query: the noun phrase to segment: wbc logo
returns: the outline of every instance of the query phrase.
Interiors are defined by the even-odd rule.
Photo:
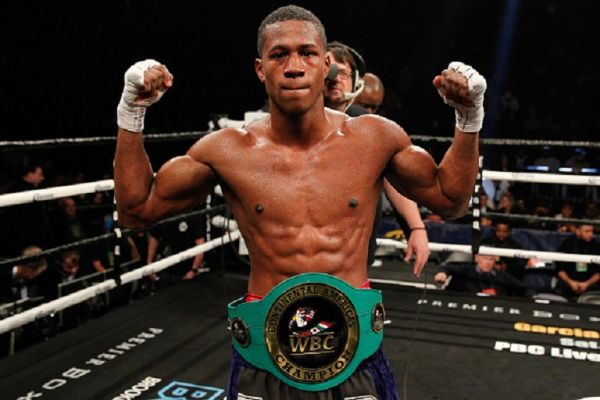
[[[348,366],[356,351],[358,342],[358,316],[354,307],[349,298],[339,288],[319,283],[305,283],[292,288],[278,297],[271,306],[265,320],[265,338],[270,355],[275,365],[283,375],[295,381],[307,383],[324,382],[338,375]]]
[[[313,319],[317,311],[316,309],[308,307],[298,307],[295,313],[290,320],[288,329],[292,332],[289,336],[291,353],[297,355],[319,354],[325,352],[333,352],[334,348],[332,342],[334,338],[334,332],[325,332],[334,326],[335,322],[324,321],[320,321],[315,325],[309,328],[309,324]]]

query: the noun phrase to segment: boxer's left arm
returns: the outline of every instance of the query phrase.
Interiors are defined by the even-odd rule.
[[[197,155],[205,145],[196,143],[193,157],[189,152],[185,156],[175,157],[163,165],[155,176],[143,143],[142,132],[144,125],[144,116],[147,107],[158,101],[166,90],[172,86],[173,78],[165,66],[153,60],[145,60],[134,64],[126,71],[124,88],[117,112],[117,118],[119,127],[115,157],[115,193],[120,222],[127,227],[139,227],[146,226],[168,216],[188,210],[201,203],[216,183],[216,178],[210,167],[199,161]]]
[[[456,122],[453,142],[438,167],[429,154],[417,146],[413,146],[405,132],[400,128],[400,133],[396,135],[399,149],[388,165],[386,176],[394,187],[418,203],[447,218],[458,218],[466,213],[478,170],[478,133],[483,123],[483,96],[486,86],[485,79],[472,68],[461,63],[450,63],[449,68],[434,78],[433,84],[446,103],[455,108]]]
[[[132,143],[142,140],[141,135],[120,132],[118,136],[123,136],[117,143],[117,156],[115,164],[115,188],[120,222],[126,227],[141,227],[149,225],[164,218],[192,209],[203,202],[216,184],[217,180],[211,168],[188,154],[176,157],[166,162],[153,177],[153,173],[142,143]],[[202,147],[195,144],[195,148]]]

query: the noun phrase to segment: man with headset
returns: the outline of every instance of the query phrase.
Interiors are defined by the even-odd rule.
[[[363,78],[366,72],[366,64],[362,56],[351,47],[338,41],[327,43],[327,52],[325,56],[329,58],[330,64],[329,73],[327,77],[324,92],[325,105],[330,108],[344,112],[353,117],[370,113],[366,109],[353,103],[365,89],[365,82]],[[398,213],[403,216],[410,230],[410,234],[406,253],[405,261],[409,261],[415,254],[414,274],[418,276],[428,259],[428,237],[416,203],[405,197],[393,188],[389,183],[385,182],[384,190],[388,198]],[[382,204],[379,200],[376,212],[373,229],[369,242],[368,265],[375,265],[376,236],[382,217]]]

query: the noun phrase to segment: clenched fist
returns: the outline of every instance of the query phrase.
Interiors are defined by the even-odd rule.
[[[173,84],[173,76],[166,67],[154,60],[149,59],[133,64],[126,72],[124,78],[124,88],[122,94],[121,99],[117,108],[117,120],[118,126],[131,132],[141,132],[144,127],[144,123],[145,109],[159,100],[162,96]]]
[[[456,125],[458,129],[464,132],[479,132],[483,123],[484,112],[483,105],[484,95],[487,85],[485,78],[481,75],[472,67],[461,62],[451,62],[447,69],[433,79],[433,84],[445,103],[456,109]]]

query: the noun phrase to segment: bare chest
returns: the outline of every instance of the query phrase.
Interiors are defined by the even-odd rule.
[[[228,163],[219,172],[234,202],[239,202],[239,206],[247,212],[259,213],[274,219],[284,218],[286,223],[297,220],[299,224],[309,222],[315,225],[325,225],[336,219],[343,218],[371,206],[378,193],[383,162],[366,148],[362,148],[357,143],[331,143],[306,151],[295,151],[274,146],[256,147],[245,150],[245,154],[233,163]]]

